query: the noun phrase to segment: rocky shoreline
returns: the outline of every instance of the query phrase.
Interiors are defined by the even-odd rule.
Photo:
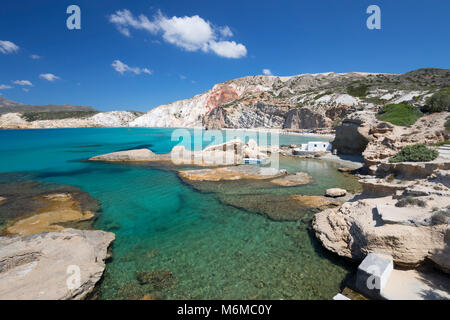
[[[431,145],[449,139],[448,133],[439,129],[430,132],[430,127],[443,126],[442,115],[425,116],[417,125],[401,128],[377,120],[371,112],[354,113],[338,127],[334,145],[340,153],[339,157],[323,151],[297,157],[293,152],[296,146],[268,147],[259,146],[253,139],[246,143],[238,139],[196,151],[190,151],[180,145],[167,154],[157,154],[148,149],[127,150],[93,157],[89,161],[167,163],[172,164],[181,180],[200,191],[215,192],[222,203],[262,215],[274,221],[308,221],[313,213],[312,227],[317,238],[326,249],[348,259],[360,262],[370,253],[379,252],[391,256],[395,267],[414,270],[430,263],[444,273],[450,273],[450,212],[450,161],[443,155],[430,162],[411,162],[390,163],[388,159],[406,145],[421,142]],[[71,192],[51,192],[38,195],[39,207],[29,214],[14,219],[3,230],[4,237],[0,238],[0,299],[82,299],[88,295],[102,276],[108,256],[108,248],[114,240],[114,233],[68,229],[66,225],[94,219],[96,213],[85,209]],[[314,183],[314,179],[305,172],[294,172],[258,165],[242,165],[245,159],[268,161],[273,154],[281,154],[297,159],[304,157],[340,162],[339,172],[359,175],[362,192],[356,195],[339,188],[328,189],[323,195],[235,193],[244,185],[248,188],[273,188],[286,189]],[[82,267],[85,276],[75,290],[67,286],[67,268],[74,265]],[[49,261],[58,264],[57,276],[43,288],[37,281],[47,272]],[[0,206],[8,206],[12,195],[0,195]],[[13,288],[30,287],[24,294]],[[64,266],[54,261],[71,262]],[[8,285],[14,289],[5,290]],[[349,143],[350,136],[354,144]]]
[[[444,129],[444,122],[450,113],[439,113],[424,116],[413,125],[408,127],[401,127],[377,120],[373,113],[363,112],[353,114],[338,127],[334,146],[343,154],[362,154],[369,175],[359,175],[363,191],[339,207],[325,210],[315,215],[312,225],[316,236],[325,248],[343,257],[360,262],[370,253],[381,253],[389,255],[393,259],[395,271],[399,268],[416,269],[430,264],[448,275],[450,271],[450,183],[448,178],[450,173],[450,162],[445,153],[440,154],[437,159],[427,162],[407,162],[391,163],[387,160],[404,147],[416,143],[424,143],[429,146],[449,139],[450,133]],[[394,280],[407,275],[407,281],[426,287],[415,273],[396,271]],[[412,296],[406,292],[391,296],[398,298]],[[350,144],[348,138],[356,143]],[[421,298],[416,293],[415,298]]]
[[[105,262],[110,256],[108,249],[116,237],[113,233],[96,230],[77,230],[69,227],[83,224],[93,220],[97,206],[88,195],[74,188],[65,185],[48,190],[42,189],[39,183],[24,182],[21,187],[19,183],[6,184],[2,186],[2,192],[8,193],[0,203],[0,210],[9,212],[10,220],[6,220],[6,224],[3,228],[0,239],[0,300],[52,300],[83,299],[91,293],[102,276],[105,266]]]

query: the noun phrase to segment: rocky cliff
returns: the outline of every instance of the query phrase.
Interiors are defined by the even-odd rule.
[[[121,111],[113,111],[109,112],[97,113],[92,116],[78,117],[72,117],[60,119],[42,120],[29,121],[20,113],[9,113],[0,115],[0,129],[32,129],[55,128],[70,128],[93,127],[127,127],[129,123],[136,119],[140,114],[135,112]]]
[[[114,120],[103,113],[99,115],[97,120],[75,117],[71,120],[51,122],[37,122],[23,125],[23,127],[71,127],[104,126],[157,127],[198,127],[219,129],[220,128],[274,128],[297,129],[335,128],[346,117],[356,111],[375,111],[381,106],[392,103],[404,103],[420,106],[434,93],[444,88],[450,87],[450,69],[420,69],[403,74],[360,73],[362,72],[306,74],[288,77],[264,76],[250,76],[232,80],[215,85],[212,89],[191,98],[156,107],[145,114],[134,118],[124,114]],[[30,106],[16,105],[12,107],[2,107],[0,102],[0,114],[29,112]],[[0,122],[0,128],[18,127],[14,124],[23,122],[15,116],[9,115]],[[24,111],[20,108],[29,108]]]
[[[357,110],[376,110],[379,106],[391,103],[407,103],[415,105],[423,105],[426,99],[439,89],[450,86],[450,70],[438,69],[421,69],[400,75],[371,73],[334,73],[306,74],[289,77],[261,76],[251,76],[228,81],[214,86],[212,89],[192,98],[157,107],[130,123],[130,126],[161,127],[195,127],[218,128],[275,128],[298,129],[332,128],[348,115]]]

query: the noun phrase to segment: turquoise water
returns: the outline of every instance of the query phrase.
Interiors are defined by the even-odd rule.
[[[22,130],[0,131],[0,172],[18,172],[30,179],[76,186],[87,192],[101,203],[101,214],[93,227],[116,233],[116,240],[113,246],[113,259],[108,264],[97,294],[101,299],[137,299],[148,293],[162,299],[329,299],[339,291],[340,286],[350,269],[323,250],[308,230],[310,215],[300,221],[290,222],[276,222],[258,214],[227,205],[221,200],[217,190],[199,190],[183,183],[172,168],[160,168],[144,164],[123,164],[88,162],[83,160],[95,155],[134,148],[148,147],[158,153],[168,152],[179,142],[171,140],[172,129],[119,128],[115,129],[91,128],[84,129]],[[312,185],[285,189],[287,193],[322,194],[326,188],[334,186],[355,186],[354,180],[338,172],[336,164],[315,160],[306,161],[282,159],[280,165],[292,172],[306,171],[315,179]],[[176,280],[172,285],[155,289],[147,285],[140,285],[135,277],[139,271],[167,270],[172,272]],[[315,139],[296,136],[280,136],[280,144],[300,143]],[[225,192],[250,192],[245,184],[239,186],[225,187]],[[280,192],[278,188],[269,188],[263,192],[273,193]],[[266,189],[262,185],[258,190]]]

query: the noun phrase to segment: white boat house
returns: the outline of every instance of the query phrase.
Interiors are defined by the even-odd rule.
[[[300,148],[295,149],[295,151],[308,152],[310,152],[331,151],[332,146],[331,146],[330,142],[326,141],[311,141],[306,144],[302,144]]]

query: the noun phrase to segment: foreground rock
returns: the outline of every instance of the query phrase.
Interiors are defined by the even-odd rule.
[[[392,256],[396,265],[411,267],[418,266],[426,260],[434,261],[441,269],[447,272],[450,268],[447,249],[450,232],[449,225],[432,223],[433,208],[445,208],[450,205],[450,199],[446,198],[435,199],[431,197],[426,199],[427,207],[422,209],[415,207],[404,208],[400,210],[394,206],[398,201],[391,196],[380,198],[368,198],[346,203],[337,209],[328,209],[315,215],[313,226],[317,237],[327,249],[345,257],[360,261],[370,252],[382,252]],[[390,206],[397,209],[386,210],[386,206]],[[427,223],[426,217],[430,218]]]
[[[93,290],[95,285],[101,279],[105,266],[105,260],[108,256],[107,249],[115,238],[114,234],[108,232],[67,229],[59,231],[39,234],[21,238],[15,237],[0,237],[0,300],[52,300],[83,299]],[[71,282],[74,276],[78,266],[80,273],[79,287],[76,282]],[[68,284],[75,284],[69,288]]]
[[[273,168],[267,168],[258,166],[244,165],[237,166],[218,168],[209,169],[191,170],[183,170],[179,171],[179,176],[183,179],[194,181],[218,181],[252,179],[269,179],[274,178],[285,175],[286,171]]]

